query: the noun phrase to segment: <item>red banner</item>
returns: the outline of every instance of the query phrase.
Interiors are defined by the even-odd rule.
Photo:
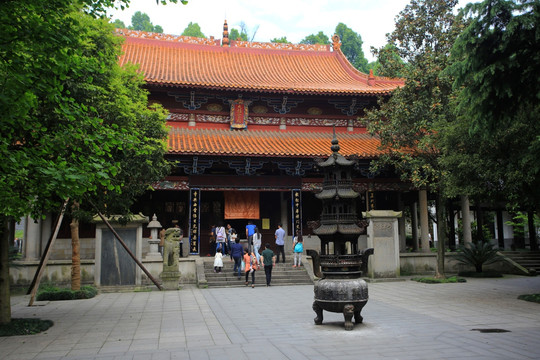
[[[225,201],[224,216],[225,219],[260,219],[259,204],[259,192],[253,191],[224,191],[224,197]]]

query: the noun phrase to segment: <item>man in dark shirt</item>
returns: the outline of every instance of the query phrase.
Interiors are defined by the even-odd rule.
[[[276,259],[274,252],[270,249],[270,244],[266,242],[265,246],[265,250],[263,250],[262,254],[264,270],[265,270],[266,282],[267,286],[270,286],[271,280],[271,275],[273,266],[275,265]]]
[[[238,238],[237,238],[231,247],[231,255],[234,261],[234,266],[233,273],[237,272],[237,276],[239,280],[241,277],[241,261],[243,254],[243,247],[240,243],[240,239]]]

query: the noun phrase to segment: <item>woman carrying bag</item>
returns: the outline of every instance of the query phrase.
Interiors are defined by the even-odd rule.
[[[248,250],[246,248],[244,256],[245,270],[245,285],[248,286],[249,284],[249,274],[251,274],[252,279],[252,283],[251,287],[254,288],[255,280],[255,273],[257,269],[258,271],[258,263],[257,258],[253,252],[250,254]]]

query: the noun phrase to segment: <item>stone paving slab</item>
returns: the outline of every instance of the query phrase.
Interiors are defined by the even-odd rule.
[[[355,325],[353,331],[344,331],[342,314],[324,312],[323,326],[313,324],[313,286],[307,285],[273,287],[198,289],[193,287],[169,292],[106,293],[88,300],[37,302],[35,306],[27,307],[28,296],[12,297],[12,317],[36,317],[53,320],[55,325],[43,334],[0,338],[0,359],[164,359],[258,359],[405,359],[540,359],[540,304],[516,300],[519,294],[540,293],[540,278],[510,276],[500,279],[469,279],[467,283],[449,284],[423,284],[410,281],[369,283],[370,299],[362,312],[364,323]],[[472,329],[503,329],[509,332],[485,333]]]

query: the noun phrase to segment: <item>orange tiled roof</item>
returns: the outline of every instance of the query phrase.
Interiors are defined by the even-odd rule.
[[[309,94],[359,95],[386,94],[403,84],[402,80],[377,77],[359,72],[350,64],[339,49],[330,52],[330,46],[321,46],[238,42],[232,41],[230,46],[221,46],[219,40],[157,34],[122,29],[116,31],[127,39],[123,46],[124,53],[120,58],[120,65],[128,63],[139,64],[147,83],[165,86],[186,87],[197,87],[211,89]]]
[[[215,129],[172,128],[169,133],[168,144],[168,154],[197,155],[245,156],[280,157],[328,157],[332,152],[330,148],[332,138],[331,134],[322,132],[294,132],[272,131],[242,131]],[[339,142],[341,155],[346,156],[357,155],[361,158],[373,158],[380,155],[381,151],[377,149],[380,144],[379,140],[368,134],[358,133],[341,133],[337,135]]]

